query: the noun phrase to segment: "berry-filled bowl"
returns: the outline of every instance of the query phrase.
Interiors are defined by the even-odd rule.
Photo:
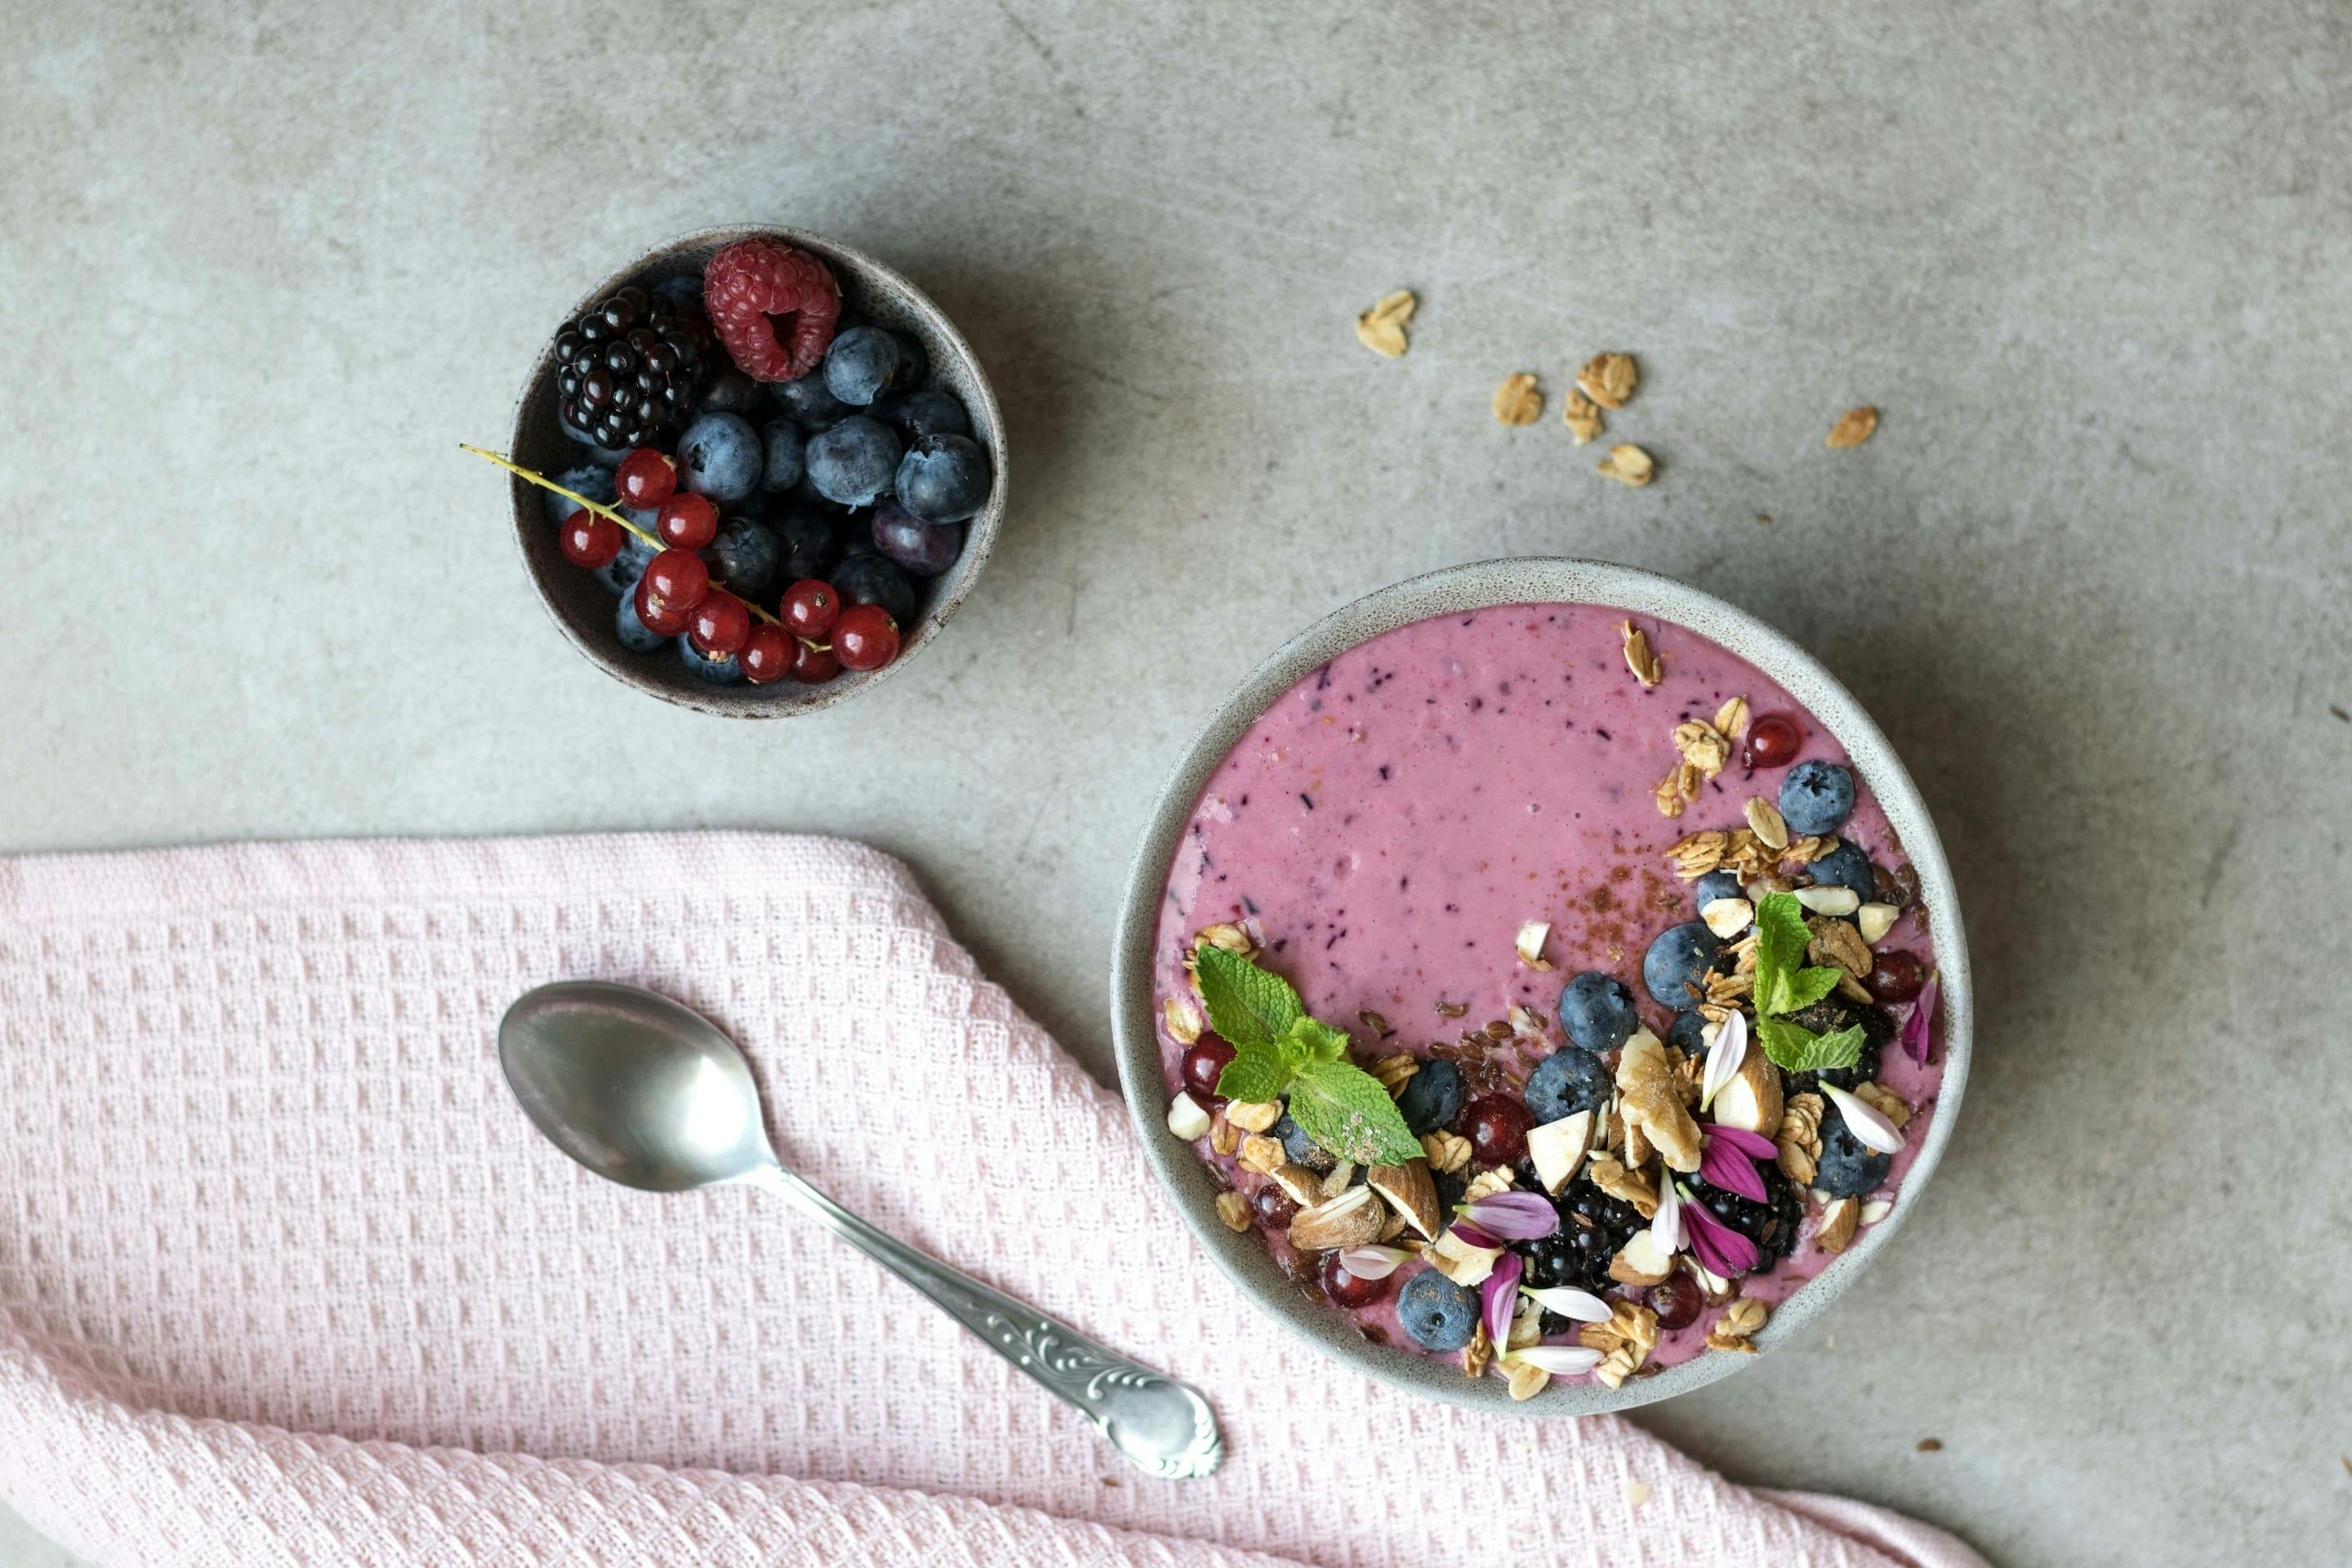
[[[824,708],[887,677],[940,634],[985,565],[1004,512],[1007,459],[999,405],[973,351],[946,315],[906,278],[869,255],[816,234],[776,226],[741,226],[691,234],[642,255],[588,290],[550,335],[520,393],[509,458],[481,454],[509,468],[516,539],[531,578],[559,628],[591,662],[637,690],[702,711],[737,718],[779,718]]]
[[[1851,695],[1802,648],[1734,605],[1670,579],[1603,562],[1530,559],[1458,566],[1379,590],[1293,637],[1222,701],[1158,800],[1134,864],[1116,939],[1111,985],[1117,1060],[1143,1148],[1213,1263],[1255,1304],[1336,1359],[1419,1395],[1542,1416],[1624,1409],[1725,1377],[1801,1331],[1885,1250],[1925,1189],[1956,1120],[1969,1061],[1972,992],[1954,884],[1925,805],[1885,738]]]

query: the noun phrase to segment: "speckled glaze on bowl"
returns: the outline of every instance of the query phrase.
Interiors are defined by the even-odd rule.
[[[924,588],[926,605],[915,623],[902,629],[902,652],[890,665],[866,674],[845,673],[822,685],[716,686],[699,679],[674,653],[633,654],[620,646],[614,627],[616,600],[588,574],[568,563],[558,548],[557,530],[546,521],[541,490],[510,475],[516,538],[527,569],[547,609],[568,639],[591,663],[639,691],[703,712],[744,719],[782,718],[816,710],[864,692],[897,673],[933,641],[971,590],[992,548],[1006,506],[1008,467],[1000,405],[971,347],[942,311],[901,274],[856,249],[814,233],[770,226],[738,226],[693,233],[654,248],[597,284],[547,330],[547,343],[522,386],[509,448],[515,462],[551,476],[581,460],[582,448],[562,434],[552,395],[553,339],[559,327],[623,286],[698,271],[716,251],[743,237],[770,237],[817,256],[833,268],[850,308],[875,323],[906,331],[923,345],[936,383],[961,398],[992,466],[993,486],[988,503],[965,526],[964,550],[953,568]]]
[[[1375,636],[1433,616],[1521,603],[1598,604],[1655,616],[1710,638],[1780,683],[1838,739],[1861,771],[1918,873],[1940,971],[1944,1070],[1935,1116],[1894,1211],[1778,1308],[1756,1344],[1768,1354],[1828,1306],[1893,1240],[1933,1173],[1957,1120],[1970,1062],[1972,993],[1965,939],[1950,870],[1923,801],[1888,742],[1850,693],[1803,649],[1733,605],[1671,579],[1621,565],[1577,559],[1508,559],[1448,568],[1377,591],[1315,624],[1261,663],[1218,707],[1160,795],[1132,867],[1115,942],[1111,995],[1116,1055],[1125,1096],[1147,1156],[1209,1256],[1265,1310],[1330,1357],[1404,1391],[1468,1407],[1544,1418],[1621,1410],[1671,1397],[1731,1374],[1756,1358],[1723,1352],[1705,1355],[1612,1390],[1587,1380],[1557,1380],[1531,1401],[1513,1402],[1501,1378],[1465,1379],[1456,1361],[1373,1345],[1360,1337],[1351,1320],[1306,1298],[1285,1280],[1258,1236],[1229,1231],[1213,1213],[1217,1185],[1190,1146],[1165,1128],[1168,1100],[1152,1001],[1151,948],[1168,867],[1201,789],[1248,728],[1285,690],[1325,662]]]

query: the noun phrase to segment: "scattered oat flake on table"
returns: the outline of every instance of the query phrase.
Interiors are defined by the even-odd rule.
[[[1535,374],[1520,373],[1507,376],[1492,395],[1491,407],[1495,419],[1508,426],[1525,426],[1537,421],[1541,415],[1542,398]]]
[[[1940,1440],[1931,1436],[1920,1440],[1916,1446],[1916,1451],[1923,1453],[1931,1453],[1940,1451],[1943,1446]]]
[[[1848,410],[1837,422],[1826,437],[1826,445],[1832,449],[1844,449],[1855,447],[1871,437],[1877,426],[1879,417],[1878,410],[1872,406],[1861,406]]]
[[[1390,293],[1356,319],[1356,332],[1360,342],[1374,352],[1391,359],[1402,357],[1408,345],[1403,327],[1416,310],[1417,299],[1410,290],[1401,289]]]
[[[1639,1509],[1647,1503],[1654,1494],[1654,1489],[1649,1483],[1638,1480],[1629,1480],[1625,1486],[1625,1497],[1630,1507]]]
[[[1604,426],[1599,408],[1580,390],[1571,390],[1564,400],[1562,419],[1578,445],[1587,444],[1602,433]]]
[[[1612,410],[1622,408],[1633,393],[1638,380],[1636,365],[1631,355],[1616,352],[1605,352],[1593,357],[1577,374],[1576,387],[1601,407]]]
[[[1641,447],[1628,444],[1621,444],[1612,447],[1597,468],[1599,473],[1632,488],[1642,488],[1652,482],[1655,473],[1655,460]]]

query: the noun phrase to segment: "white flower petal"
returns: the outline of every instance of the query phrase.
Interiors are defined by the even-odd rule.
[[[1372,1280],[1385,1279],[1413,1255],[1399,1247],[1373,1245],[1341,1249],[1337,1256],[1339,1265],[1350,1274],[1360,1279]]]
[[[1655,1213],[1650,1226],[1651,1238],[1657,1250],[1669,1259],[1685,1247],[1686,1239],[1682,1220],[1682,1200],[1674,1184],[1662,1182]]]
[[[1904,1135],[1884,1115],[1851,1093],[1833,1085],[1823,1082],[1820,1086],[1837,1107],[1846,1124],[1856,1139],[1873,1151],[1891,1155],[1899,1152],[1905,1146]]]
[[[1599,1297],[1575,1288],[1560,1287],[1536,1289],[1522,1286],[1521,1294],[1547,1310],[1578,1321],[1593,1322],[1609,1321],[1612,1315],[1611,1307]]]
[[[1524,1362],[1555,1376],[1573,1376],[1591,1370],[1603,1358],[1599,1351],[1586,1348],[1553,1345],[1538,1345],[1507,1352],[1505,1360]]]
[[[1717,1093],[1738,1074],[1747,1054],[1748,1033],[1744,1014],[1734,1008],[1720,1024],[1710,1024],[1701,1032],[1708,1046],[1702,1087],[1701,1110],[1707,1109]]]

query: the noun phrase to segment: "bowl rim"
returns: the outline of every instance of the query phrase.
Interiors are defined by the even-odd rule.
[[[557,605],[530,544],[539,524],[540,490],[520,476],[509,475],[517,549],[541,605],[569,643],[591,664],[632,689],[698,712],[744,720],[782,719],[822,710],[869,689],[896,674],[936,638],[971,592],[992,552],[1007,506],[1010,476],[1001,404],[979,356],[946,312],[902,272],[856,247],[821,233],[776,225],[743,223],[698,229],[664,241],[612,272],[575,300],[562,320],[566,322],[647,269],[683,252],[751,237],[773,237],[862,275],[856,284],[896,295],[945,343],[969,376],[982,418],[992,472],[991,499],[969,522],[955,581],[924,611],[899,657],[880,669],[809,688],[772,689],[754,700],[722,697],[723,688],[702,692],[671,689],[622,662],[573,625]],[[508,453],[519,452],[534,404],[551,378],[555,335],[551,331],[521,384],[509,428]]]
[[[1757,1356],[1708,1353],[1612,1390],[1595,1383],[1562,1381],[1534,1400],[1513,1402],[1502,1379],[1465,1379],[1455,1362],[1369,1344],[1345,1318],[1308,1300],[1285,1280],[1255,1235],[1231,1232],[1213,1215],[1214,1184],[1190,1147],[1165,1131],[1167,1101],[1152,996],[1152,950],[1167,868],[1202,787],[1248,728],[1282,692],[1321,664],[1385,631],[1439,615],[1526,603],[1598,605],[1657,617],[1714,640],[1779,682],[1840,741],[1864,776],[1918,873],[1937,955],[1944,1061],[1935,1115],[1895,1208],[1775,1310],[1755,1344],[1765,1354],[1794,1335],[1849,1287],[1899,1232],[1936,1170],[1959,1115],[1972,1051],[1973,994],[1965,934],[1950,868],[1922,797],[1887,738],[1853,697],[1811,654],[1758,617],[1707,592],[1647,570],[1580,557],[1515,557],[1451,566],[1392,584],[1350,602],[1287,639],[1222,698],[1160,789],[1132,864],[1116,929],[1110,977],[1114,1051],[1124,1097],[1148,1161],[1204,1250],[1260,1310],[1333,1359],[1391,1386],[1465,1407],[1544,1418],[1622,1411],[1692,1391],[1735,1373]]]

